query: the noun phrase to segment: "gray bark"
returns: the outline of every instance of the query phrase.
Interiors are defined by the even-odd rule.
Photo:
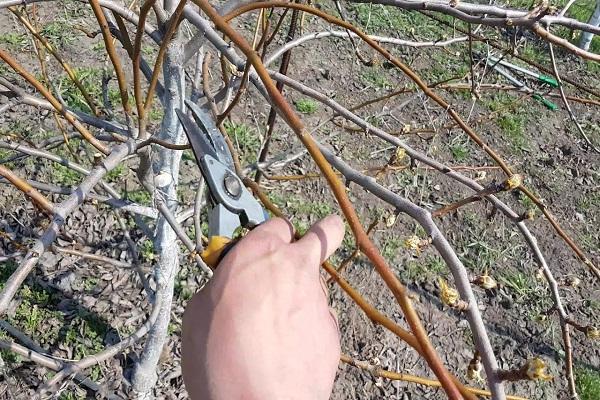
[[[178,271],[179,263],[179,246],[176,235],[165,217],[161,215],[157,222],[157,228],[154,245],[159,258],[154,273],[157,288],[155,297],[160,307],[158,318],[147,335],[144,349],[136,366],[132,378],[132,384],[138,398],[152,398],[151,392],[157,380],[157,365],[167,338],[167,329],[169,325],[175,277]],[[160,139],[178,144],[185,142],[184,134],[175,113],[175,109],[184,107],[185,86],[184,71],[182,66],[183,46],[181,40],[173,40],[166,53],[163,74],[165,91],[164,106],[165,115],[162,122]],[[156,201],[164,203],[174,214],[177,207],[177,189],[181,152],[159,147],[157,151],[157,160],[153,168],[157,175],[155,195]]]
[[[581,36],[579,46],[582,50],[588,51],[594,36],[594,33],[584,31]],[[600,0],[597,0],[595,9],[593,13],[588,22],[588,24],[596,27],[600,26]]]

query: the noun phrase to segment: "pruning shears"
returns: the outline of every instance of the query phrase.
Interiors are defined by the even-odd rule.
[[[541,103],[547,108],[553,111],[558,109],[557,105],[531,89],[523,82],[519,80],[504,68],[507,68],[535,78],[541,83],[546,84],[554,88],[558,87],[558,82],[553,78],[545,75],[539,74],[508,62],[504,60],[491,56],[488,56],[487,60],[492,65],[493,69],[508,80],[514,86],[525,90],[531,93],[533,98]]]
[[[192,119],[183,110],[175,110],[189,141],[198,165],[207,185],[208,195],[208,245],[201,254],[202,259],[211,267],[215,268],[220,261],[236,242],[233,238],[236,230],[240,227],[251,229],[264,222],[267,218],[267,213],[243,184],[234,169],[233,159],[224,138],[217,128],[208,109],[201,107],[186,99],[185,103],[190,112]]]
[[[491,63],[495,64],[499,64],[506,67],[532,77],[536,79],[541,83],[547,84],[554,88],[558,88],[558,83],[556,79],[550,76],[545,75],[534,72],[527,69],[498,58],[493,56],[489,56],[488,59]]]

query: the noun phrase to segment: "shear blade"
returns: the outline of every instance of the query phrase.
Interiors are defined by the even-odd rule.
[[[206,155],[209,155],[218,159],[218,155],[216,152],[212,143],[208,139],[206,133],[201,130],[196,123],[189,118],[183,111],[176,109],[177,116],[181,123],[192,147],[192,149],[198,163],[200,163],[201,158]]]
[[[209,111],[200,107],[193,102],[186,99],[184,104],[189,108],[196,123],[204,132],[206,137],[211,144],[218,160],[226,165],[230,168],[233,168],[233,160],[225,139],[214,123],[212,116]]]

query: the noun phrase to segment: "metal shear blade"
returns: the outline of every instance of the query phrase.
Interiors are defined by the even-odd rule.
[[[234,164],[226,142],[223,136],[214,123],[211,113],[207,110],[186,99],[184,104],[189,108],[196,123],[196,127],[203,131],[203,138],[210,143],[218,159],[232,169]]]

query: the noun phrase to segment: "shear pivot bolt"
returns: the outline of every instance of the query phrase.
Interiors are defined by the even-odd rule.
[[[225,189],[229,195],[235,198],[238,198],[241,194],[242,189],[241,184],[238,178],[231,174],[227,174],[224,178],[224,185]]]

